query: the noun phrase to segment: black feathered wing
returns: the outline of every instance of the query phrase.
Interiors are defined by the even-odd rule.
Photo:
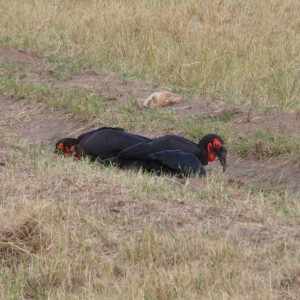
[[[124,132],[124,129],[123,128],[115,127],[100,127],[102,128],[98,128],[82,134],[77,138],[78,142],[82,141],[87,138],[93,135],[94,134],[98,133],[99,131],[108,129],[118,131]]]
[[[161,151],[172,150],[181,150],[181,151],[194,154],[196,157],[201,158],[201,152],[198,146],[193,142],[182,137],[173,135],[169,135],[161,137],[148,141],[144,141],[127,148],[119,153],[119,157],[125,159],[148,159],[150,154],[156,153]]]
[[[95,132],[82,139],[79,143],[79,152],[83,153],[84,155],[88,155],[95,159],[98,158],[105,160],[105,159],[117,156],[122,150],[138,143],[142,142],[151,141],[148,138],[141,136],[125,132],[121,130],[117,130],[113,128],[105,128],[107,129],[102,129]]]
[[[149,157],[153,160],[160,162],[163,166],[169,168],[177,173],[180,173],[186,176],[198,174],[198,175],[205,176],[206,172],[204,168],[199,160],[194,154],[186,152],[179,150],[166,150],[150,154]]]

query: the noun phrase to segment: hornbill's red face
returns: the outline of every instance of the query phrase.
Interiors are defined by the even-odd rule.
[[[71,155],[79,159],[81,159],[79,155],[78,155],[76,151],[77,139],[71,138],[66,138],[59,140],[56,144],[54,152],[56,153],[60,153],[64,155],[64,157]]]
[[[218,158],[223,168],[223,172],[225,172],[226,166],[226,159],[227,151],[224,145],[224,143],[223,139],[219,136],[215,134],[210,134],[205,136],[200,140],[199,145],[203,152],[204,158],[204,164],[206,164],[215,160]]]
[[[73,157],[78,159],[79,160],[83,159],[82,158],[79,154],[79,152],[76,145],[74,145],[70,148],[70,152]]]

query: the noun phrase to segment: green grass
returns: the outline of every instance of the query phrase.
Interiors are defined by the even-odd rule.
[[[221,4],[216,0],[212,1],[206,0],[199,3],[194,0],[135,1],[128,2],[119,0],[106,4],[93,0],[78,2],[63,1],[52,3],[42,0],[14,2],[1,1],[1,24],[0,44],[4,47],[11,46],[32,51],[49,59],[56,66],[46,70],[60,80],[66,80],[77,70],[83,67],[105,68],[116,71],[126,77],[134,77],[144,81],[150,81],[158,86],[165,85],[199,95],[232,103],[249,103],[255,98],[255,105],[262,107],[274,106],[280,109],[299,109],[299,98],[300,92],[298,63],[300,42],[298,36],[299,5],[296,1],[288,0],[277,2],[269,1],[239,2],[228,0]]]
[[[51,63],[51,66],[47,67],[44,72],[52,76],[58,80],[63,81],[69,80],[75,73],[83,67],[88,65],[82,61],[83,60],[79,58],[75,60],[72,58],[68,56],[52,56],[48,58]]]

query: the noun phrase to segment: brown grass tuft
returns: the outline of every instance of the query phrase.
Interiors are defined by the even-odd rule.
[[[48,232],[44,225],[44,221],[48,217],[41,211],[45,210],[43,206],[38,206],[31,204],[22,207],[22,211],[14,211],[13,214],[8,217],[8,213],[2,210],[1,213],[5,215],[6,222],[0,227],[0,260],[7,265],[8,262],[16,264],[20,257],[34,255],[41,252],[49,247],[51,240]],[[8,222],[8,218],[13,221]]]

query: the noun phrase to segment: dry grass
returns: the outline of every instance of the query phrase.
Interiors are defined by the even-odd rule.
[[[0,37],[2,45],[10,45],[32,50],[47,56],[57,63],[57,78],[65,78],[65,69],[71,71],[82,66],[106,67],[117,70],[126,76],[135,76],[142,79],[149,79],[159,84],[164,84],[188,89],[197,93],[237,103],[248,101],[261,106],[276,106],[282,108],[299,108],[299,72],[298,67],[300,42],[299,35],[300,6],[298,2],[293,0],[275,1],[256,1],[246,2],[229,0],[179,1],[172,0],[160,1],[113,1],[107,2],[93,0],[85,1],[7,1],[1,0],[0,4],[1,33]]]
[[[0,299],[7,299],[186,299],[300,299],[300,271],[299,198],[283,192],[253,190],[228,183],[221,175],[200,179],[182,180],[116,170],[83,161],[79,162],[55,157],[50,149],[34,147],[0,129]],[[199,1],[98,1],[94,0],[78,1],[57,0],[9,1],[0,0],[0,46],[14,46],[32,51],[53,61],[49,73],[60,80],[65,80],[76,70],[85,66],[114,69],[126,76],[133,76],[160,84],[235,103],[247,102],[260,106],[298,109],[299,105],[299,4],[295,1]],[[218,116],[207,125],[206,119],[190,118],[181,123],[171,114],[151,112],[141,112],[134,107],[134,101],[112,114],[106,112],[101,96],[62,90],[60,94],[54,94],[50,86],[24,84],[14,78],[13,69],[0,79],[0,90],[20,99],[34,98],[51,106],[66,107],[89,118],[103,116],[103,120],[112,125],[124,125],[127,129],[137,124],[143,128],[150,124],[163,130],[181,130],[196,139],[209,127],[230,137],[225,123],[232,118],[229,112]],[[274,148],[271,142],[264,148],[255,149],[257,137],[253,137],[247,145],[239,144],[242,149],[259,150],[263,156],[268,155],[266,149],[279,154],[287,152],[286,148]],[[24,113],[29,121],[35,111]],[[112,115],[119,124],[112,124]]]
[[[133,182],[131,172],[121,172],[113,168],[104,168],[98,165],[57,158],[46,149],[29,149],[28,145],[2,133],[4,141],[3,149],[11,149],[6,154],[5,166],[1,166],[1,183],[0,274],[0,299],[30,298],[71,299],[94,298],[111,299],[212,299],[266,299],[285,298],[296,299],[299,295],[300,266],[299,261],[299,200],[285,194],[252,192],[228,184],[220,178],[209,177],[206,182],[196,179],[182,180],[139,174]]]

